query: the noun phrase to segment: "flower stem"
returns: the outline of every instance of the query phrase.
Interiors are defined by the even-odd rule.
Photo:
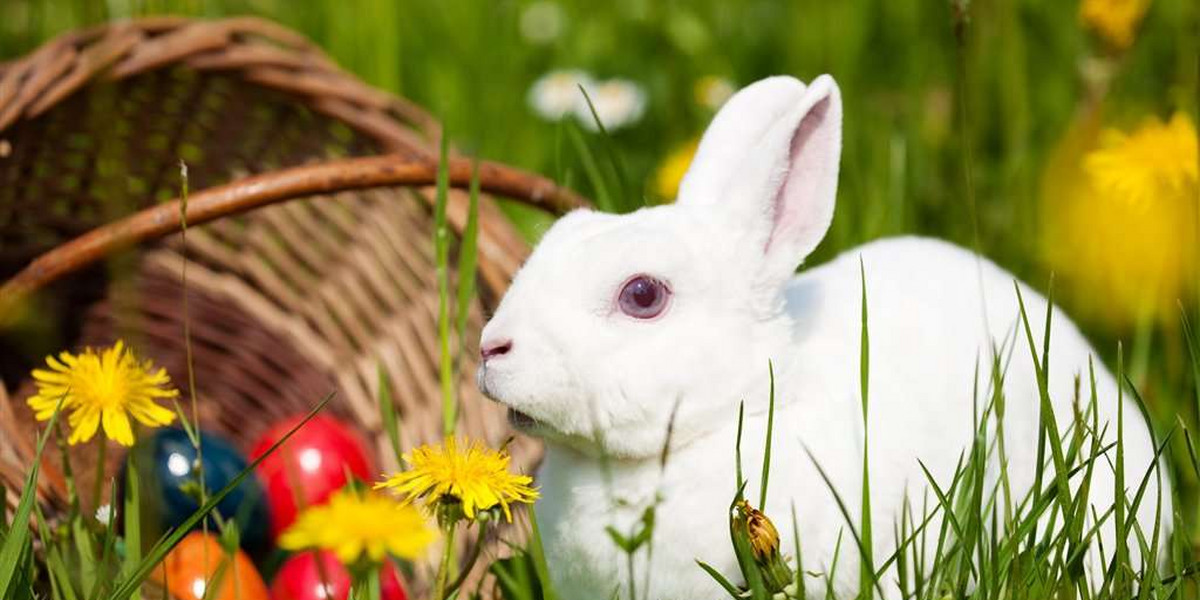
[[[629,574],[628,586],[629,590],[629,598],[632,600],[637,600],[636,589],[636,581],[634,552],[626,552],[627,566]]]
[[[98,443],[97,464],[92,496],[90,510],[95,511],[101,504],[102,497],[104,486],[106,459],[107,441],[103,436],[99,436]]]
[[[447,583],[454,550],[454,536],[457,526],[457,522],[452,520],[445,527],[445,541],[441,563],[437,575],[435,587],[434,600],[444,600],[447,596]]]
[[[366,578],[367,600],[381,600],[381,565],[375,564],[368,569]],[[385,558],[384,560],[389,560]]]
[[[465,564],[456,578],[444,591],[447,595],[452,594],[462,585],[473,568],[479,557],[485,541],[488,528],[488,521],[479,521],[479,531],[477,539]]]
[[[69,453],[69,447],[67,440],[62,431],[61,422],[56,422],[54,429],[54,438],[58,448],[62,464],[62,469],[67,488],[69,503],[72,510],[78,512],[80,509],[80,495],[76,485]]]

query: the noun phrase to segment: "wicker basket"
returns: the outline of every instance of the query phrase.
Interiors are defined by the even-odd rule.
[[[441,428],[437,374],[435,269],[432,248],[432,181],[439,130],[436,122],[416,106],[367,86],[341,70],[303,38],[274,24],[246,17],[213,22],[170,18],[124,22],[63,35],[24,58],[0,66],[0,280],[0,314],[22,304],[44,320],[60,323],[74,347],[107,345],[121,336],[167,370],[186,398],[188,394],[183,329],[181,266],[187,261],[187,296],[202,425],[245,445],[279,417],[305,411],[331,390],[338,393],[329,410],[355,423],[373,444],[379,466],[393,468],[376,404],[379,367],[389,374],[406,446],[437,439]],[[35,427],[24,401],[33,388],[26,374],[42,357],[22,354],[0,336],[0,372],[10,387],[0,386],[0,478],[13,502],[33,453]],[[479,300],[470,312],[470,328],[477,333],[487,309],[500,295],[528,250],[487,196],[480,204]],[[484,166],[484,188],[556,213],[584,202],[538,177],[496,165]],[[462,367],[460,432],[496,444],[511,435],[502,410],[480,398],[472,382],[473,359]],[[63,506],[66,490],[57,455],[44,459],[40,499],[50,512]],[[180,189],[179,159],[188,164],[190,188],[186,253],[174,226]],[[535,442],[519,438],[513,446],[515,469],[532,470],[540,454]],[[81,487],[94,470],[94,446],[71,450]],[[466,221],[466,194],[452,191],[448,217],[457,232]],[[465,184],[470,165],[455,161],[451,173],[455,185]],[[141,241],[148,247],[135,254],[118,250]],[[121,454],[113,450],[109,474]]]

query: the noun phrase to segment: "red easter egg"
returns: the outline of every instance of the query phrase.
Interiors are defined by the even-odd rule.
[[[151,576],[161,585],[165,586],[172,596],[179,600],[204,600],[207,592],[207,600],[269,600],[267,587],[250,558],[239,549],[233,556],[232,562],[228,562],[220,579],[220,589],[215,592],[207,590],[209,583],[216,579],[217,572],[228,559],[228,555],[215,536],[197,531],[188,535],[171,550],[159,566],[155,567]]]
[[[348,598],[351,581],[350,574],[331,551],[305,551],[292,556],[280,567],[270,589],[272,600],[344,600]],[[396,567],[389,560],[380,573],[382,600],[408,600]]]
[[[258,465],[257,470],[266,490],[267,500],[270,506],[271,534],[273,540],[295,520],[298,512],[304,508],[325,502],[331,494],[348,483],[347,473],[368,481],[377,474],[362,441],[348,426],[331,417],[318,415],[303,426],[275,451]],[[297,416],[278,423],[265,432],[254,445],[250,454],[252,460],[264,454],[304,417]]]

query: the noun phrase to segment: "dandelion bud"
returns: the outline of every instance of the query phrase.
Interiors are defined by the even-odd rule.
[[[744,519],[750,545],[757,560],[764,561],[778,554],[779,546],[779,535],[773,524],[765,514],[751,506],[747,501],[743,500],[739,505],[738,509]]]
[[[735,505],[731,520],[732,533],[743,540],[753,554],[753,566],[760,574],[769,592],[775,594],[784,591],[785,587],[794,581],[794,575],[779,551],[779,537],[778,532],[771,520],[761,511],[751,506],[748,501],[742,500]]]

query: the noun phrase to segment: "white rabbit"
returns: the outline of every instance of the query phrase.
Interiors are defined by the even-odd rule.
[[[841,139],[842,106],[836,82],[825,75],[806,85],[791,77],[773,77],[748,86],[729,101],[707,130],[675,203],[620,216],[580,210],[559,219],[529,258],[482,334],[478,383],[486,395],[508,406],[514,423],[546,441],[547,455],[539,476],[543,499],[536,505],[558,594],[569,599],[629,598],[627,563],[604,527],[627,531],[660,493],[651,564],[642,550],[635,566],[639,597],[688,600],[727,596],[693,561],[701,559],[732,578],[739,578],[728,530],[728,509],[735,489],[734,442],[739,400],[747,402],[743,454],[749,499],[758,504],[758,474],[766,426],[769,360],[774,362],[777,402],[770,490],[766,505],[790,552],[793,504],[807,571],[828,571],[840,533],[844,533],[834,583],[842,594],[857,590],[858,556],[845,520],[803,448],[809,448],[858,521],[864,431],[860,399],[861,263],[865,269],[870,334],[869,437],[875,557],[887,557],[895,548],[894,529],[906,495],[920,512],[922,497],[935,504],[918,459],[946,486],[961,454],[972,442],[975,399],[987,404],[993,347],[1004,345],[1008,471],[1016,499],[1032,486],[1035,471],[1039,398],[1034,369],[1019,317],[1013,276],[975,254],[941,241],[901,237],[865,244],[820,267],[795,274],[796,266],[820,243],[833,217]],[[1049,388],[1060,429],[1070,425],[1076,375],[1083,375],[1083,401],[1089,397],[1088,365],[1094,351],[1069,319],[1053,312]],[[1134,491],[1155,457],[1151,435],[1134,402],[1124,403],[1126,483]],[[1100,423],[1108,425],[1105,441],[1115,440],[1118,395],[1114,377],[1098,363],[1095,368]],[[1112,457],[1096,461],[1090,500],[1101,515],[1114,503]],[[1046,299],[1021,285],[1034,337],[1041,344]],[[1157,493],[1153,479],[1135,516],[1146,533],[1153,527]],[[677,410],[667,465],[661,470],[659,458],[673,410]],[[1103,570],[1094,551],[1085,561],[1093,582]],[[897,596],[894,568],[880,582],[888,596]],[[1162,490],[1164,533],[1171,521],[1170,492]],[[1112,526],[1102,529],[1105,550],[1112,554]]]

